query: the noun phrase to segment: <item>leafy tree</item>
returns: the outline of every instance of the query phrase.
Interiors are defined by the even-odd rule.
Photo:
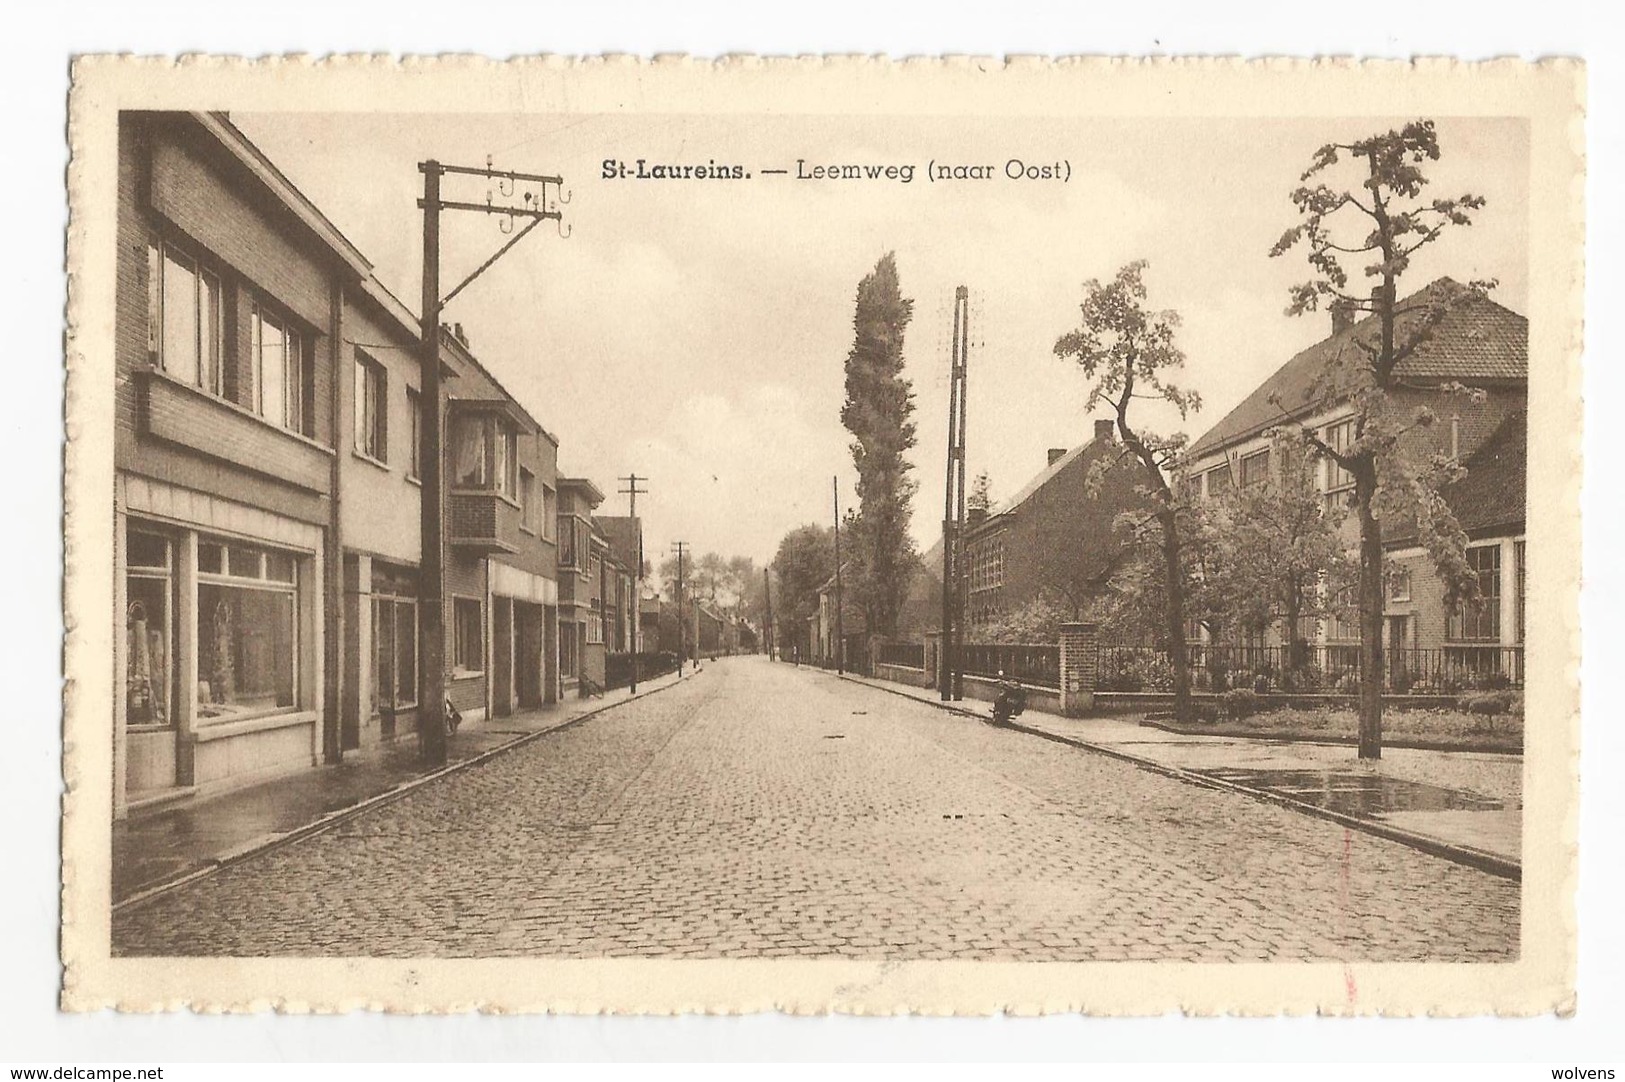
[[[1358,525],[1360,660],[1359,757],[1378,758],[1381,753],[1383,655],[1381,645],[1384,582],[1383,518],[1410,518],[1446,584],[1447,600],[1476,596],[1477,587],[1465,560],[1465,535],[1439,493],[1440,486],[1460,476],[1460,468],[1442,454],[1427,454],[1410,434],[1431,426],[1437,418],[1428,407],[1408,407],[1395,396],[1402,386],[1397,368],[1427,341],[1451,310],[1483,298],[1494,282],[1447,283],[1400,304],[1399,283],[1416,251],[1438,240],[1450,226],[1467,226],[1486,200],[1471,193],[1443,199],[1425,199],[1425,164],[1441,157],[1433,121],[1421,120],[1350,143],[1328,143],[1317,149],[1291,198],[1303,221],[1287,230],[1269,252],[1275,257],[1301,246],[1314,276],[1292,288],[1288,315],[1300,315],[1327,303],[1352,315],[1370,315],[1313,387],[1309,400],[1317,412],[1342,404],[1353,408],[1354,439],[1343,447],[1332,447],[1307,428],[1303,438],[1354,478],[1352,510]],[[1367,293],[1353,288],[1345,261],[1363,263],[1358,272],[1373,284]],[[1452,383],[1442,389],[1482,396]]]
[[[1093,382],[1085,409],[1088,413],[1103,401],[1113,406],[1122,447],[1140,463],[1143,490],[1151,509],[1139,514],[1125,513],[1137,537],[1155,544],[1162,554],[1165,597],[1165,632],[1173,674],[1176,717],[1190,717],[1190,680],[1184,634],[1184,564],[1181,552],[1180,518],[1185,504],[1164,473],[1176,468],[1186,439],[1182,433],[1167,438],[1136,428],[1130,421],[1130,404],[1137,399],[1161,400],[1176,406],[1182,418],[1201,406],[1199,395],[1169,382],[1168,375],[1184,366],[1185,357],[1174,341],[1178,313],[1145,309],[1144,260],[1125,265],[1110,282],[1087,281],[1081,308],[1081,327],[1058,338],[1053,351],[1061,359],[1074,361]]]
[[[800,638],[798,630],[817,610],[818,591],[834,572],[833,530],[810,524],[791,530],[781,541],[772,564],[775,592],[773,602],[776,628],[788,630],[779,639],[786,649]]]
[[[854,343],[845,362],[845,400],[841,413],[842,424],[855,436],[850,447],[858,475],[856,489],[861,507],[849,541],[856,556],[868,572],[858,581],[856,598],[868,615],[867,626],[875,633],[889,636],[895,632],[898,614],[907,590],[913,547],[908,533],[912,497],[918,487],[904,454],[915,445],[914,402],[910,381],[903,377],[902,345],[914,302],[901,296],[894,252],[886,254],[858,285],[854,319]]]
[[[967,511],[979,511],[990,514],[993,503],[991,492],[991,481],[987,470],[982,470],[973,480],[971,489],[966,498]]]
[[[1305,663],[1300,648],[1302,621],[1330,613],[1351,571],[1340,529],[1345,511],[1328,508],[1314,477],[1320,456],[1296,428],[1286,427],[1272,433],[1270,477],[1262,483],[1233,489],[1203,505],[1195,533],[1198,539],[1193,548],[1198,565],[1197,608],[1210,626],[1223,622],[1244,628],[1261,628],[1278,622],[1288,647],[1288,678]]]

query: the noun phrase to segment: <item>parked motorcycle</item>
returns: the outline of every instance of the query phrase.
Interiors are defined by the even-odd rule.
[[[1026,692],[1019,682],[1006,678],[1001,670],[999,675],[998,692],[994,701],[992,719],[994,724],[1008,724],[1011,719],[1022,714],[1027,705]]]

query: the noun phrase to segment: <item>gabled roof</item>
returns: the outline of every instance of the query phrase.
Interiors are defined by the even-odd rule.
[[[1463,464],[1467,472],[1460,480],[1442,488],[1441,493],[1464,531],[1471,537],[1522,530],[1526,520],[1527,411],[1517,410],[1507,416]],[[1384,539],[1386,545],[1393,547],[1414,543],[1417,535],[1414,522],[1407,521],[1394,527]]]
[[[986,528],[1000,517],[1018,509],[1070,465],[1103,442],[1107,445],[1116,446],[1115,439],[1098,436],[1069,450],[1032,478],[1010,498],[991,508],[987,517],[982,523],[967,526],[966,535],[971,536]],[[931,566],[940,567],[942,562],[941,541],[934,547],[935,561]]]
[[[1396,367],[1398,378],[1433,382],[1449,380],[1472,381],[1527,380],[1527,319],[1487,298],[1476,298],[1450,308],[1427,341]],[[1286,418],[1320,407],[1314,399],[1321,375],[1344,350],[1356,350],[1355,337],[1368,340],[1380,324],[1373,314],[1295,355],[1192,445],[1189,454],[1195,458],[1266,431]],[[1444,276],[1398,302],[1399,309],[1424,305],[1430,296],[1464,288]]]

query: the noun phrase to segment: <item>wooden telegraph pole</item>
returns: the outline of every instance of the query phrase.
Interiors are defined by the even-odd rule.
[[[428,766],[444,766],[447,756],[444,613],[444,527],[443,444],[444,418],[440,372],[441,309],[543,220],[560,220],[562,178],[484,168],[446,165],[432,159],[418,164],[423,177],[423,244],[422,305],[420,335],[423,422],[421,434],[420,573],[418,614],[419,678],[419,743],[421,757]],[[442,210],[459,210],[504,216],[511,238],[443,298],[440,294],[440,217]],[[498,182],[508,197],[519,184],[540,186],[539,194],[525,190],[520,205],[493,204],[488,191],[485,204],[442,200],[441,181],[446,174],[481,177]],[[529,218],[528,225],[514,233],[514,218]]]
[[[836,640],[835,651],[838,675],[844,675],[844,654],[845,650],[841,555],[840,550],[840,522],[838,477],[832,478],[834,514],[835,604],[835,624]]]
[[[632,635],[630,667],[630,693],[635,694],[637,690],[639,655],[641,643],[641,597],[643,586],[643,557],[641,524],[637,521],[636,506],[636,496],[648,490],[638,488],[639,482],[646,482],[648,478],[638,476],[634,473],[617,479],[627,483],[627,487],[618,491],[629,496],[629,515],[638,530],[639,545],[635,581],[635,595],[632,600]]]
[[[963,573],[961,546],[965,515],[965,461],[966,377],[968,346],[968,289],[962,285],[956,288],[951,351],[951,371],[943,535],[943,570],[939,676],[939,692],[942,701],[962,698],[963,692],[960,673],[959,640],[962,636],[959,576]]]

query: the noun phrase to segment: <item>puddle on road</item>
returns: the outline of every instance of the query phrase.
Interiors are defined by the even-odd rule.
[[[1220,779],[1299,800],[1328,810],[1360,817],[1380,817],[1389,813],[1419,811],[1500,811],[1505,807],[1502,801],[1455,789],[1382,775],[1330,770],[1272,770],[1212,769],[1200,772]]]

